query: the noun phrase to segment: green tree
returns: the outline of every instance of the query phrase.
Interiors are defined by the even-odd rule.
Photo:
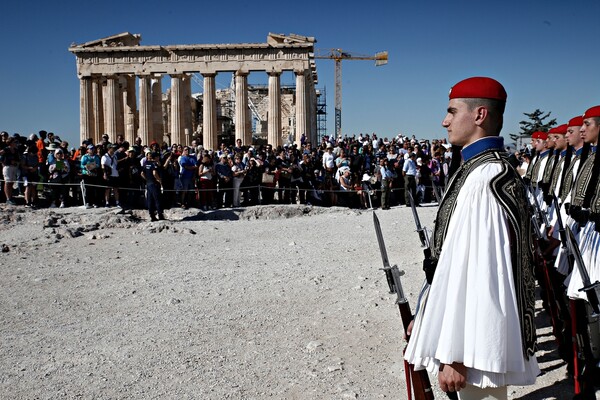
[[[540,131],[546,132],[557,123],[555,118],[548,121],[544,121],[551,116],[551,112],[544,113],[543,111],[537,109],[530,113],[523,113],[528,119],[519,122],[520,126],[520,132],[517,134],[510,134],[510,138],[518,143],[523,141],[523,139],[530,138],[533,132]]]

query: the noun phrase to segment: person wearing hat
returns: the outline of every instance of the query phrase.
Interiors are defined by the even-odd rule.
[[[333,153],[333,146],[329,141],[326,145],[326,150],[323,155],[322,158],[323,169],[325,170],[326,176],[330,178],[334,175],[335,169],[335,162],[334,164],[335,156]]]
[[[525,187],[517,172],[509,163],[500,134],[507,95],[503,86],[493,78],[475,77],[458,82],[450,91],[447,113],[441,125],[447,129],[450,144],[462,147],[463,163],[452,177],[438,210],[431,246],[431,257],[424,262],[427,279],[415,319],[408,330],[410,337],[404,358],[418,369],[426,369],[437,376],[440,387],[444,392],[460,392],[460,399],[507,399],[507,385],[532,385],[540,372],[535,356],[535,282],[530,241],[531,226]]]
[[[148,210],[152,221],[164,220],[165,219],[160,199],[162,180],[159,171],[160,153],[156,152],[152,152],[148,155],[149,159],[145,164],[141,173],[142,178],[146,181],[146,194]]]
[[[534,133],[536,140],[535,148],[538,155],[537,159],[533,167],[531,177],[531,183],[534,190],[534,195],[538,197],[538,201],[541,205],[542,199],[542,186],[544,174],[550,158],[551,152],[551,143],[548,139],[548,134],[545,132],[539,131]]]
[[[545,141],[544,137],[545,133],[541,131],[537,131],[532,133],[531,141],[532,153],[532,158],[524,177],[525,183],[528,185],[538,178],[539,170],[540,165],[538,163],[540,160],[540,153],[544,150],[545,146]]]
[[[594,166],[600,164],[596,159],[596,150],[598,141],[600,126],[600,106],[596,106],[587,110],[584,114],[580,132],[584,142],[590,150],[586,160],[580,165],[572,190],[569,209],[570,216],[578,223],[580,228],[583,228],[589,220],[590,207],[598,179],[598,167]]]
[[[132,209],[136,208],[140,194],[140,190],[142,186],[141,169],[140,161],[137,157],[137,154],[135,148],[131,147],[125,151],[126,157],[121,161],[119,161],[119,175],[124,189],[120,195],[122,207],[126,209]]]
[[[564,165],[568,147],[568,142],[566,137],[568,126],[567,124],[563,124],[549,131],[549,138],[554,144],[555,160],[553,169],[548,178],[548,192],[546,197],[544,200],[548,206],[549,210],[552,209],[549,213],[553,213],[552,204],[552,196],[558,196],[558,192],[563,174]]]
[[[59,148],[57,144],[53,143],[51,143],[45,148],[47,151],[47,156],[44,162],[49,166],[50,164],[54,162],[55,158],[55,151]]]
[[[548,160],[542,174],[542,178],[538,185],[538,188],[542,195],[543,205],[545,211],[550,203],[550,190],[552,177],[560,161],[560,151],[557,151],[556,147],[557,143],[556,138],[559,137],[563,139],[567,129],[567,125],[565,124],[552,128],[548,131],[546,147],[549,151]],[[566,141],[564,141],[564,146],[566,149]],[[562,145],[561,140],[558,145]]]
[[[600,159],[597,155],[597,147],[600,134],[600,105],[587,109],[582,117],[580,132],[585,147],[590,149],[586,160],[581,162],[571,192],[566,208],[574,222],[572,226],[576,237],[590,282],[597,282],[600,278],[600,259],[598,252],[600,241]],[[579,268],[573,268],[568,280],[567,295],[572,301],[575,312],[576,326],[578,337],[582,338],[577,354],[584,354],[585,360],[580,360],[583,371],[579,381],[581,389],[580,398],[594,398],[600,362],[600,324],[597,317],[590,307],[590,300],[586,292],[582,291],[584,284]]]
[[[84,184],[84,200],[86,208],[97,207],[99,194],[98,195],[99,176],[101,169],[101,159],[96,153],[96,149],[94,145],[91,144],[87,146],[87,152],[81,157],[80,164],[80,168]]]
[[[567,155],[565,162],[565,172],[560,184],[559,192],[558,196],[561,204],[563,205],[570,202],[570,196],[572,185],[577,173],[583,153],[584,147],[584,143],[580,131],[583,121],[582,116],[577,116],[570,119],[568,123],[567,132],[565,136],[572,154],[570,160]],[[567,219],[566,209],[563,220]]]
[[[54,152],[53,162],[49,164],[48,172],[49,170],[49,182],[51,186],[52,196],[50,208],[55,208],[58,201],[60,204],[60,208],[65,208],[65,201],[68,188],[64,184],[68,182],[68,178],[70,171],[70,166],[69,161],[65,157],[65,153],[63,149],[57,148]]]

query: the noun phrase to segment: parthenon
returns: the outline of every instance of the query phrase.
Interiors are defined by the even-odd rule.
[[[201,138],[204,149],[218,149],[215,76],[222,72],[233,72],[235,76],[235,138],[249,145],[252,139],[248,98],[248,76],[251,72],[264,71],[268,76],[267,141],[275,146],[282,144],[281,111],[281,88],[280,77],[283,71],[292,71],[295,75],[295,128],[291,138],[299,145],[302,134],[312,142],[317,142],[316,91],[317,75],[314,57],[315,38],[291,34],[287,35],[269,33],[266,43],[215,44],[153,46],[140,46],[141,35],[126,32],[120,34],[69,47],[69,51],[75,54],[80,85],[80,137],[82,141],[89,138],[96,142],[106,133],[113,142],[119,134],[132,144],[136,136],[140,136],[143,143],[162,142],[164,137],[168,137],[171,143],[190,144],[193,134],[191,111],[191,83],[193,74],[202,74],[203,82]],[[166,75],[170,76],[170,105],[168,124],[163,121],[162,77]]]

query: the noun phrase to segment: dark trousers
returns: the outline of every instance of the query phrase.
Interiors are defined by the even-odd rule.
[[[226,207],[232,207],[233,201],[233,193],[232,189],[233,187],[232,180],[226,181],[225,179],[219,178],[218,182],[219,188],[217,196],[217,208]]]
[[[99,204],[99,197],[100,197],[98,193],[100,189],[96,186],[99,184],[99,178],[95,176],[83,175],[83,179],[85,186],[85,203],[90,205]]]
[[[213,201],[214,185],[212,180],[206,179],[199,179],[198,182],[200,191],[199,189],[200,207],[213,207]]]
[[[160,200],[160,189],[158,185],[151,183],[147,183],[146,188],[146,193],[148,210],[151,216],[155,216],[157,214],[162,215],[163,211]]]
[[[416,180],[415,176],[411,175],[405,175],[404,177],[405,203],[407,206],[411,204],[410,200],[410,196],[409,193],[413,195],[412,196],[415,202],[415,205],[418,205],[418,200],[416,194]]]
[[[381,207],[382,209],[386,209],[390,207],[390,187],[391,181],[389,180],[382,180],[381,183]]]

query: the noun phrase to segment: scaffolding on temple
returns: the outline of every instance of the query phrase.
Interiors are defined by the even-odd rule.
[[[322,89],[316,88],[317,96],[317,108],[316,112],[317,120],[317,137],[318,143],[314,143],[312,147],[316,147],[322,141],[323,137],[327,135],[327,116],[326,93],[326,89],[324,86]]]

